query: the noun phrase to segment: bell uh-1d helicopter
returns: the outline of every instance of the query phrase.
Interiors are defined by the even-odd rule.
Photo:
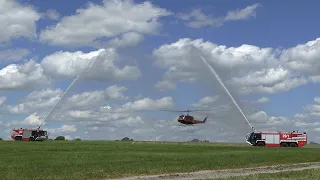
[[[177,121],[182,124],[187,125],[191,125],[193,126],[195,124],[199,124],[206,123],[206,121],[208,117],[207,115],[204,119],[205,120],[196,120],[193,116],[189,114],[189,112],[200,111],[209,111],[207,110],[181,110],[183,111],[175,110],[166,110],[164,111],[179,112],[187,112],[187,114],[186,115],[182,114],[178,117]]]

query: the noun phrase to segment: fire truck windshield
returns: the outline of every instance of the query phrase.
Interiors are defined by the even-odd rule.
[[[254,134],[255,134],[253,131],[252,133],[248,133],[246,136],[246,141],[251,144],[255,143],[254,142],[254,138],[255,138]]]
[[[248,133],[246,136],[246,140],[249,141],[250,141],[250,136],[251,138],[252,133]]]
[[[47,132],[45,131],[39,131],[38,136],[47,136]]]
[[[41,134],[41,136],[47,136],[47,132],[46,131],[42,131]]]

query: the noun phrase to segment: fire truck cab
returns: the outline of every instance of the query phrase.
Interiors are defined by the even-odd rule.
[[[301,132],[293,131],[291,132],[254,132],[247,134],[246,138],[246,142],[251,145],[254,146],[278,147],[302,147],[307,144],[307,136],[306,132]]]
[[[48,138],[47,131],[35,129],[25,129],[22,128],[18,129],[13,129],[13,132],[11,136],[12,139],[18,141],[40,141],[47,140]]]

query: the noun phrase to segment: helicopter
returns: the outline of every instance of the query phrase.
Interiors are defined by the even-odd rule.
[[[197,120],[193,117],[195,116],[190,115],[189,112],[200,111],[209,111],[207,110],[165,110],[163,111],[179,112],[187,112],[187,114],[186,115],[182,114],[178,117],[177,121],[182,124],[185,125],[191,125],[193,126],[195,124],[202,124],[206,123],[206,121],[208,117],[207,115],[203,120]]]
[[[113,111],[111,110],[110,112],[111,107],[108,106],[104,107],[106,113],[114,113],[119,112],[117,113],[135,112],[154,112],[158,111],[177,112],[182,112],[182,113],[179,117],[178,115],[177,121],[180,123],[179,126],[192,126],[198,124],[203,124],[207,122],[208,115],[205,116],[203,120],[195,119],[194,116],[193,116],[188,113],[192,112],[201,111],[205,111],[214,112],[219,111],[223,109],[226,109],[226,105],[222,105],[222,106],[216,108],[204,110],[179,110],[161,109],[143,109],[137,110],[139,109],[133,110],[129,110]],[[187,114],[183,114],[183,112],[187,112]]]

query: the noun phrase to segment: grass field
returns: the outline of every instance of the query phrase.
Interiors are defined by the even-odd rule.
[[[185,172],[208,169],[217,169],[247,167],[254,167],[264,165],[271,165],[283,163],[290,163],[311,162],[320,161],[319,146],[313,146],[302,148],[269,148],[253,147],[243,144],[229,144],[223,143],[219,144],[209,143],[156,143],[126,142],[96,141],[62,141],[28,142],[0,141],[0,175],[2,180],[9,179],[75,179],[79,180],[86,179],[93,179],[114,178],[135,175],[157,174],[175,172]]]

